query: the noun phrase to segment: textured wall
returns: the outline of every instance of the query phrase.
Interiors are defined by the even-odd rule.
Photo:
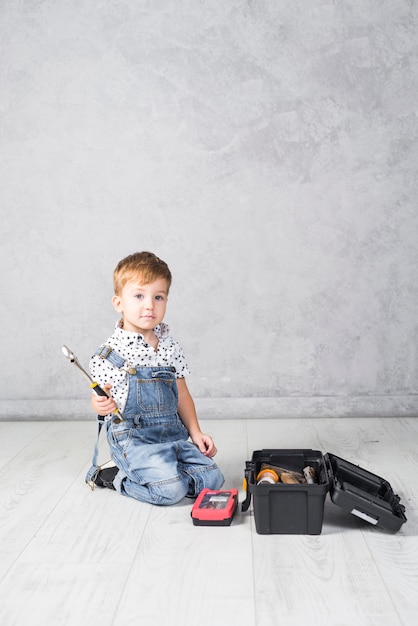
[[[169,263],[175,277],[166,320],[185,350],[192,373],[189,382],[202,416],[418,414],[417,319],[417,183],[418,3],[408,0],[187,0],[2,0],[0,6],[1,348],[0,377],[0,417],[91,417],[85,382],[63,357],[59,348],[66,342],[86,365],[91,352],[111,333],[117,317],[111,306],[111,274],[118,259],[135,250],[152,249]]]

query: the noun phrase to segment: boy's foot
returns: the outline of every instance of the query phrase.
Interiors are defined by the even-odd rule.
[[[111,468],[106,468],[99,471],[94,481],[96,486],[109,488],[115,490],[113,483],[115,477],[119,470],[119,467],[109,467]]]

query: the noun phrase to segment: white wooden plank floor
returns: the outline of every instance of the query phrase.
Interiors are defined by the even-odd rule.
[[[408,521],[395,535],[373,527],[341,511],[326,498],[322,535],[257,535],[251,510],[246,515],[239,512],[229,528],[194,527],[190,519],[191,501],[167,508],[155,507],[124,498],[109,490],[90,490],[83,481],[90,462],[96,431],[95,422],[0,422],[0,626],[126,626],[133,624],[144,626],[278,626],[324,626],[413,626],[418,620],[418,527],[416,509],[418,490],[418,418],[335,419],[202,421],[203,428],[214,436],[219,450],[217,459],[226,477],[226,488],[237,487],[243,500],[242,481],[246,459],[250,459],[253,451],[263,448],[311,448],[339,455],[387,479],[405,504]],[[101,461],[108,457],[103,438]]]

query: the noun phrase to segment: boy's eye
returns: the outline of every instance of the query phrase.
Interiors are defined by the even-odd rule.
[[[164,300],[164,297],[160,295],[157,295],[156,297],[156,301],[157,300],[161,301]]]
[[[143,294],[137,294],[136,293],[135,298],[140,299],[144,298],[143,297]]]

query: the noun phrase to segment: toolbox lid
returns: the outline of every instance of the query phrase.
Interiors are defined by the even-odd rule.
[[[326,453],[324,457],[328,474],[330,495],[332,502],[347,511],[373,525],[396,532],[406,520],[405,508],[400,502],[399,496],[395,495],[388,481],[331,453]]]

